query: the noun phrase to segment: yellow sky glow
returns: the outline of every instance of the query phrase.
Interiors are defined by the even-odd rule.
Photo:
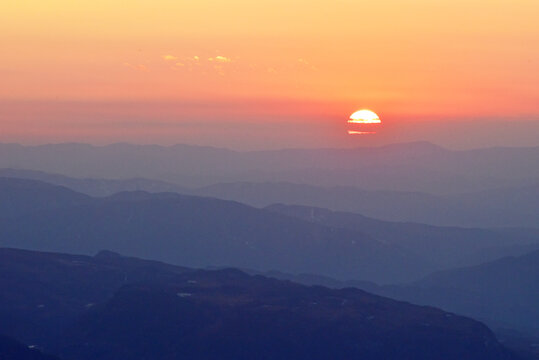
[[[343,119],[356,108],[365,106],[384,114],[413,117],[536,116],[539,112],[539,30],[538,24],[539,4],[536,0],[391,0],[369,1],[345,0],[259,0],[142,0],[122,1],[100,0],[3,0],[0,4],[0,41],[2,52],[0,63],[0,101],[83,101],[128,102],[132,101],[221,103],[225,101],[283,103],[282,111],[300,115],[303,109],[320,113],[342,114]]]

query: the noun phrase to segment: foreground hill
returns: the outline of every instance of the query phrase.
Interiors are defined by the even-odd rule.
[[[94,257],[44,253],[0,248],[1,269],[0,278],[0,331],[37,345],[66,359],[169,359],[173,358],[216,359],[230,358],[241,359],[385,359],[513,359],[486,327],[476,321],[428,307],[421,307],[373,295],[357,289],[332,290],[321,287],[307,287],[289,282],[248,275],[236,270],[206,271],[188,269],[106,253]]]
[[[407,284],[380,286],[372,283],[356,281],[344,282],[318,275],[306,274],[295,275],[278,272],[271,272],[264,275],[280,279],[286,279],[310,285],[322,285],[334,288],[357,287],[377,294],[418,304],[434,306],[483,321],[493,329],[505,343],[509,343],[534,359],[539,359],[539,350],[537,346],[539,342],[539,281],[539,251],[534,251],[527,254],[515,257],[507,257],[479,265],[434,273],[419,281]]]

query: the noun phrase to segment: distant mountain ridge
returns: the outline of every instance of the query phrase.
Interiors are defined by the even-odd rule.
[[[359,231],[390,245],[396,246],[421,258],[428,258],[440,266],[451,267],[474,264],[477,260],[470,256],[462,256],[459,263],[454,260],[459,258],[459,254],[477,254],[482,251],[485,257],[481,257],[481,261],[491,260],[508,255],[513,251],[524,253],[539,248],[539,231],[520,229],[499,230],[489,229],[429,226],[424,224],[412,223],[390,222],[369,218],[359,214],[345,212],[333,211],[327,209],[296,205],[286,205],[276,204],[264,208],[267,210],[302,219],[311,222],[331,227]],[[510,239],[519,239],[513,244]]]
[[[351,186],[322,187],[304,184],[263,182],[259,183],[247,182],[221,183],[198,188],[186,188],[171,183],[143,178],[114,180],[90,178],[76,178],[30,170],[0,169],[0,177],[20,178],[38,180],[67,187],[78,192],[93,196],[105,197],[123,191],[171,192],[237,201],[251,206],[262,207],[277,203],[327,208],[336,211],[356,212],[371,217],[383,220],[403,222],[415,222],[440,226],[491,227],[539,227],[539,179],[535,184],[519,187],[493,189],[470,193],[447,195],[435,195],[418,192],[392,191],[370,191]]]
[[[27,179],[36,180],[66,187],[78,192],[97,197],[108,196],[119,192],[132,191],[163,192],[189,193],[190,190],[181,187],[177,185],[161,181],[142,178],[121,179],[81,178],[75,178],[57,174],[53,174],[41,171],[18,169],[0,169],[0,177]]]
[[[69,144],[45,145],[32,147],[13,144],[0,144],[0,167],[26,169],[53,172],[76,177],[95,177],[116,179],[148,177],[189,187],[210,185],[215,183],[243,181],[254,182],[291,182],[322,186],[355,186],[369,190],[418,191],[437,193],[451,193],[477,191],[495,188],[530,185],[539,179],[539,147],[521,148],[495,148],[464,151],[452,151],[424,142],[369,148],[341,149],[290,149],[271,151],[238,152],[222,149],[182,145],[170,146],[118,144],[98,147],[85,144]]]
[[[390,191],[369,191],[350,186],[326,187],[288,183],[262,183],[242,182],[217,184],[197,189],[191,190],[192,194],[239,201],[252,206],[263,207],[278,203],[289,205],[300,205],[326,208],[336,211],[354,212],[379,219],[402,222],[415,222],[440,226],[491,227],[539,227],[539,179],[536,184],[511,188],[500,188],[470,193],[447,195],[435,195],[418,192]]]

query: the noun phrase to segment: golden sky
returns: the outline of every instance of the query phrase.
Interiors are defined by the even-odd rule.
[[[374,109],[383,119],[489,118],[537,119],[539,112],[539,2],[535,0],[380,0],[376,1],[342,0],[257,0],[188,0],[2,0],[0,4],[0,76],[0,102],[116,103],[115,120],[128,117],[132,102],[189,104],[184,113],[174,111],[175,120],[221,118],[249,121],[258,116],[269,118],[312,117],[334,119],[341,115],[344,123],[352,111],[362,108]],[[40,125],[15,110],[3,110],[0,121],[19,119],[32,123],[38,137]]]

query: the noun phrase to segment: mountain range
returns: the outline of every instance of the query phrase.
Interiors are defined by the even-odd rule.
[[[204,196],[240,202],[255,207],[264,207],[274,204],[301,205],[325,208],[337,211],[354,212],[378,219],[401,222],[414,222],[440,226],[483,227],[537,227],[539,223],[539,186],[535,185],[487,190],[472,193],[445,195],[434,195],[426,193],[398,191],[369,191],[350,186],[324,187],[303,184],[262,182],[258,183],[246,182],[222,183],[196,188],[186,188],[172,183],[144,178],[122,179],[78,178],[32,170],[12,169],[0,169],[0,177],[5,177],[37,180],[67,187],[78,192],[93,196],[104,197],[120,192],[131,191],[144,191],[153,193],[172,192],[188,195]]]
[[[27,146],[16,144],[0,144],[0,167],[46,171],[76,177],[93,177],[119,179],[146,177],[189,187],[199,187],[225,182],[288,182],[322,186],[355,186],[366,190],[417,191],[438,194],[461,193],[508,187],[533,186],[539,182],[539,147],[519,148],[493,148],[463,151],[451,151],[426,142],[418,142],[370,148],[332,149],[295,149],[267,151],[238,152],[224,149],[184,145],[168,146],[120,144],[97,146],[76,143],[51,145]]]
[[[0,245],[38,250],[92,254],[102,249],[194,267],[229,266],[254,269],[262,271],[277,270],[293,273],[316,273],[341,279],[369,280],[384,284],[415,280],[431,272],[462,264],[475,264],[483,259],[483,250],[496,253],[510,247],[534,246],[538,239],[528,232],[515,231],[510,236],[496,231],[476,229],[444,228],[414,224],[385,223],[363,217],[364,227],[348,227],[338,223],[312,221],[308,218],[299,218],[283,211],[276,213],[275,208],[259,209],[231,201],[169,193],[125,192],[102,198],[90,197],[62,187],[31,180],[0,178],[0,230]],[[353,220],[361,217],[352,213]]]
[[[453,194],[434,194],[412,191],[366,190],[353,186],[336,186],[326,187],[292,183],[248,182],[221,183],[187,191],[191,194],[237,201],[256,207],[263,207],[278,203],[290,205],[301,205],[325,208],[337,211],[352,212],[383,220],[402,222],[413,222],[441,226],[480,227],[539,227],[539,181],[531,185],[500,188]]]
[[[0,214],[4,214],[0,222],[0,245],[4,246],[51,251],[91,254],[103,249],[195,267],[216,266],[231,266],[269,270],[277,268],[292,272],[305,271],[320,271],[339,278],[356,277],[374,278],[381,281],[402,276],[402,269],[407,269],[406,277],[413,277],[428,271],[427,264],[379,241],[361,233],[314,224],[298,219],[229,201],[167,193],[151,194],[143,192],[126,192],[103,198],[95,198],[79,194],[68,189],[35,181],[43,198],[56,199],[62,197],[57,194],[63,191],[63,197],[72,199],[74,205],[58,206],[52,201],[53,208],[46,210],[39,207],[22,215],[12,209],[29,208],[34,203],[35,189],[29,189],[27,194],[17,196],[22,204],[0,201]],[[13,194],[12,189],[20,189],[21,179],[0,179],[0,186],[5,194]],[[87,199],[84,203],[78,203],[81,198]],[[23,180],[25,185],[31,180]]]

